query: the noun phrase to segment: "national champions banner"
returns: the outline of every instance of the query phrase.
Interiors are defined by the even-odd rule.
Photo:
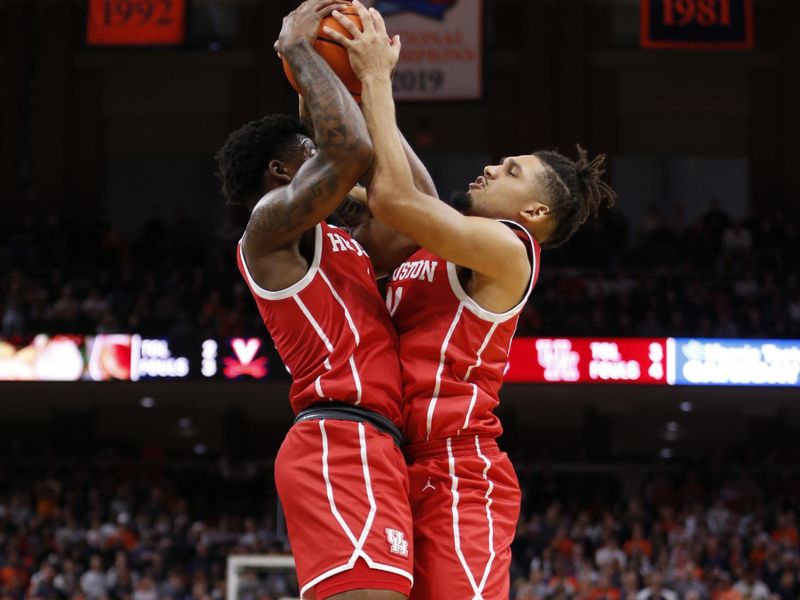
[[[402,42],[402,54],[394,75],[394,95],[397,100],[410,101],[477,100],[483,95],[483,0],[373,0],[370,4],[384,15],[389,35],[399,34]]]

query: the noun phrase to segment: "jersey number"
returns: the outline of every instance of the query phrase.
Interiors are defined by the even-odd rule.
[[[397,309],[402,298],[402,294],[403,288],[399,287],[395,289],[390,288],[387,290],[386,305],[392,318],[397,310]]]

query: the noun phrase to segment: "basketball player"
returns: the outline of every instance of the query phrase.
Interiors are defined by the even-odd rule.
[[[400,53],[400,38],[389,40],[380,14],[354,1],[364,26],[363,33],[346,20],[333,13],[354,39],[326,29],[328,34],[348,49],[351,65],[363,83],[362,106],[374,148],[374,173],[367,195],[372,215],[416,241],[423,248],[394,271],[386,299],[399,336],[404,390],[404,432],[407,438],[415,546],[415,583],[410,598],[429,600],[508,600],[510,549],[519,513],[520,491],[512,465],[495,441],[503,429],[494,413],[519,312],[527,300],[538,276],[540,248],[560,246],[601,206],[613,204],[613,192],[601,179],[604,157],[589,161],[581,148],[576,163],[552,151],[512,157],[487,168],[458,200],[465,214],[416,189],[396,131],[391,75]]]
[[[372,163],[372,148],[362,114],[343,84],[312,47],[321,19],[343,4],[327,0],[307,0],[285,19],[276,49],[288,62],[303,93],[314,132],[314,140],[304,122],[294,117],[275,115],[247,124],[231,135],[217,156],[224,194],[230,203],[246,205],[251,215],[237,252],[237,264],[255,299],[261,315],[293,380],[289,397],[297,416],[277,456],[275,467],[276,486],[283,505],[302,597],[320,600],[399,600],[407,597],[413,580],[412,529],[406,464],[401,450],[401,386],[396,334],[375,282],[374,267],[362,246],[345,231],[324,222]],[[386,234],[385,226],[369,222],[358,230],[364,243],[377,248],[374,239],[381,236],[381,252],[373,257],[382,269],[396,265],[412,251],[407,241]]]

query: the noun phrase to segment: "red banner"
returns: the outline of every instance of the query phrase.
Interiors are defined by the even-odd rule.
[[[185,0],[88,0],[87,45],[169,45],[182,44],[185,39]]]
[[[516,338],[512,344],[505,381],[525,383],[614,383],[662,385],[667,384],[667,340],[663,338],[653,339],[640,338],[612,339],[572,338]]]
[[[641,0],[641,45],[646,48],[723,49],[752,48],[754,40],[753,29],[753,0]]]

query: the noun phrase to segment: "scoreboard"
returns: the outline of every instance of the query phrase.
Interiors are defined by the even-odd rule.
[[[753,47],[753,7],[752,0],[640,0],[641,16],[641,45],[646,48],[730,49],[747,49]]]
[[[545,384],[596,384],[674,386],[777,386],[800,387],[800,340],[669,338],[520,338],[513,339],[504,376],[506,383]],[[137,334],[104,334],[93,336],[39,334],[35,336],[0,337],[0,381],[123,381],[162,380],[290,381],[290,375],[270,339],[261,337],[199,338],[193,336],[146,338]]]

